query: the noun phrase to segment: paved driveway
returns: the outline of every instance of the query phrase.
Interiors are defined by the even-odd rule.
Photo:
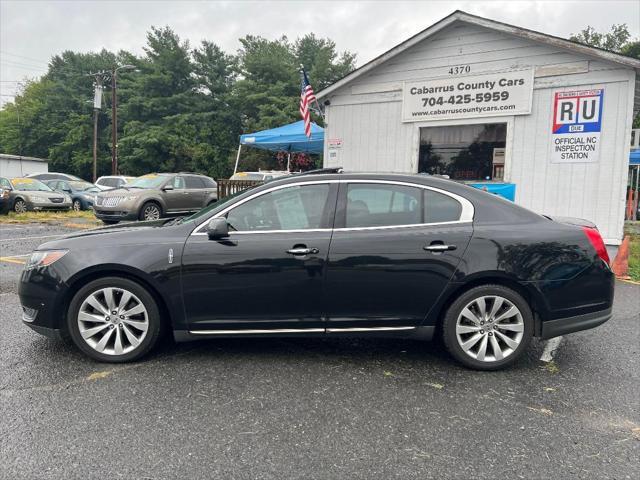
[[[536,342],[518,365],[503,372],[481,373],[463,369],[452,362],[438,343],[376,339],[254,339],[205,341],[190,344],[166,345],[143,362],[117,366],[92,362],[64,343],[43,338],[20,324],[20,309],[14,286],[21,265],[0,261],[1,340],[0,357],[0,478],[130,479],[267,478],[638,478],[640,474],[640,287],[623,283],[617,285],[614,319],[599,328],[564,337],[553,353],[548,342]],[[41,239],[13,241],[0,240],[1,256],[23,254]],[[17,237],[59,234],[45,229]]]

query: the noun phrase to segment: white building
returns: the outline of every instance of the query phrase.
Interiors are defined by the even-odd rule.
[[[421,172],[446,174],[472,183],[485,182],[490,189],[515,186],[515,202],[544,214],[585,218],[596,223],[608,244],[619,244],[622,238],[630,136],[633,115],[640,107],[640,81],[636,80],[640,61],[559,38],[457,11],[385,53],[317,94],[319,101],[324,104],[326,117],[324,159],[325,167],[341,166],[353,171]]]
[[[48,160],[40,158],[5,154],[0,154],[0,176],[9,178],[22,177],[31,174],[48,172]]]

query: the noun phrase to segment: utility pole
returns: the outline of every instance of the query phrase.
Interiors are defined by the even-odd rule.
[[[113,69],[111,77],[112,103],[112,171],[112,175],[117,175],[117,169],[118,171],[117,162],[117,92],[117,69]]]
[[[102,103],[102,97],[103,87],[102,83],[106,72],[103,71],[95,73],[90,73],[87,75],[94,77],[94,89],[93,112],[93,169],[92,176],[94,184],[97,179],[97,148],[98,126],[98,118]]]
[[[117,120],[117,79],[118,71],[124,69],[135,69],[135,65],[124,65],[113,69],[112,68],[111,75],[112,105],[112,175],[118,175],[117,134],[118,125]]]
[[[93,173],[92,177],[93,179],[93,183],[95,183],[97,179],[97,147],[98,125],[98,120],[99,112],[101,108],[102,98],[102,78],[97,76],[96,81],[94,97],[93,132]]]

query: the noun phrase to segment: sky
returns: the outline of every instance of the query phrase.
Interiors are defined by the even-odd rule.
[[[238,39],[249,33],[272,39],[285,35],[292,40],[309,32],[335,40],[338,49],[357,53],[358,67],[458,9],[477,15],[565,38],[591,24],[597,31],[608,31],[613,24],[627,23],[633,38],[640,37],[640,0],[522,1],[453,1],[346,1],[284,0],[280,1],[76,0],[0,0],[0,104],[10,101],[24,78],[36,78],[46,72],[48,59],[65,50],[86,52],[107,49],[113,51],[123,49],[140,54],[150,26],[169,26],[194,47],[204,39],[215,42],[228,52],[233,54],[239,47]]]

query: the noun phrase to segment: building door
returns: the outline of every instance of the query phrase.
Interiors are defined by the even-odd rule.
[[[420,129],[420,142],[418,172],[441,175],[447,175],[454,180],[477,181],[502,181],[504,176],[504,164],[507,127],[506,123],[489,123],[483,124],[460,125],[437,127],[426,127]]]

